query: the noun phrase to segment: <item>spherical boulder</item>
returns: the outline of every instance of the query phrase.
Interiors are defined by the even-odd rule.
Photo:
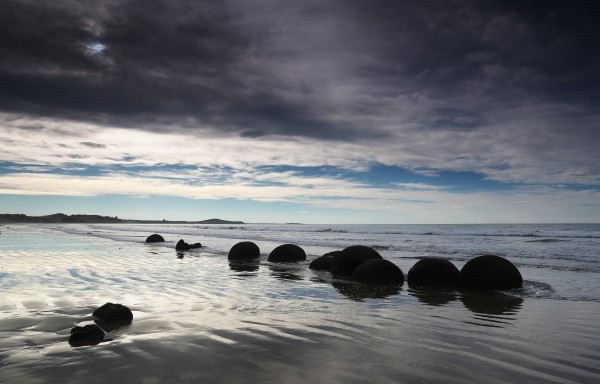
[[[460,272],[456,266],[446,259],[435,257],[425,257],[418,261],[408,272],[408,281],[409,285],[429,285],[452,286],[458,284]]]
[[[304,250],[300,247],[296,245],[292,244],[284,244],[277,247],[269,254],[268,261],[273,262],[290,262],[301,261],[306,260],[306,254]]]
[[[403,284],[404,280],[404,275],[400,268],[390,261],[383,259],[378,259],[374,258],[363,262],[355,269],[350,280],[357,282],[367,284]]]
[[[157,234],[153,234],[149,236],[148,236],[145,242],[148,243],[152,243],[163,242],[165,241],[163,237],[161,235]]]
[[[132,322],[133,318],[133,314],[129,308],[121,304],[115,304],[110,302],[103,305],[94,311],[92,315],[97,322],[107,324],[113,324],[115,323],[124,325]]]
[[[507,289],[518,288],[522,286],[523,280],[519,270],[511,262],[504,258],[496,255],[485,255],[473,258],[465,264],[460,272],[459,285],[464,288],[481,290],[488,289]]]
[[[228,260],[242,260],[258,258],[260,257],[260,250],[258,246],[254,243],[249,241],[243,241],[245,242],[240,242],[234,245],[230,250],[228,254]]]
[[[367,246],[359,245],[355,245],[346,248],[336,255],[335,256],[330,269],[334,275],[351,276],[356,268],[365,261],[372,259],[383,259],[381,255],[375,250]]]
[[[70,334],[71,334],[68,341],[71,346],[75,347],[96,345],[103,341],[105,336],[105,332],[97,325],[93,324],[90,324],[83,327],[78,326],[71,329]]]
[[[333,261],[338,254],[341,254],[342,251],[334,251],[325,254],[311,261],[309,268],[316,270],[323,270],[330,271]]]

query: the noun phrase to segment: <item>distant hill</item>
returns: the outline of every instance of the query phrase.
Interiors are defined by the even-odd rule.
[[[214,218],[210,219],[201,221],[190,222],[192,223],[197,224],[246,224],[242,221],[230,221]]]
[[[156,224],[158,223],[173,224],[245,224],[241,221],[230,221],[213,218],[208,220],[188,222],[186,221],[148,220],[124,220],[117,217],[112,217],[96,215],[67,215],[60,213],[44,216],[29,216],[22,214],[0,214],[0,223],[77,223],[81,224],[90,223],[149,223]]]

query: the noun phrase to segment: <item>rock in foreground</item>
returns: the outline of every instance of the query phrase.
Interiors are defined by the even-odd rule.
[[[105,333],[99,326],[94,324],[90,324],[83,327],[76,326],[70,331],[71,335],[68,341],[71,346],[75,347],[96,345],[104,340]]]
[[[519,270],[509,261],[502,257],[494,255],[477,256],[466,263],[460,272],[459,285],[464,288],[483,290],[486,289],[506,289],[519,288],[522,286],[523,280]]]
[[[130,324],[133,319],[133,315],[130,309],[124,305],[118,304],[114,304],[109,302],[94,311],[92,315],[97,322],[105,324],[116,324],[123,325]]]

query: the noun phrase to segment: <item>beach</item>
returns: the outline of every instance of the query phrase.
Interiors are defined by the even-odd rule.
[[[66,383],[193,383],[252,382],[379,383],[600,383],[600,271],[598,225],[522,226],[350,226],[254,225],[224,226],[90,225],[8,225],[0,227],[0,383],[45,383],[57,380]],[[523,288],[504,292],[479,292],[398,286],[368,287],[332,277],[328,272],[309,270],[308,263],[318,255],[354,244],[370,245],[406,272],[423,255],[448,258],[459,268],[474,255],[490,252],[500,253],[519,267],[525,281]],[[91,323],[91,313],[105,302],[121,303],[133,310],[133,324],[118,329],[99,345],[73,348],[67,342],[72,326]],[[261,260],[251,264],[228,263],[227,252],[237,241],[253,240],[261,247]],[[266,256],[276,245],[295,242],[306,250],[307,262],[269,263]],[[173,245],[180,239],[204,244],[200,249],[177,253]],[[164,235],[166,243],[144,244],[145,237],[155,232]]]

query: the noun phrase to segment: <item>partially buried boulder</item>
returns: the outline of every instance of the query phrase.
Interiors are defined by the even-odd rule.
[[[342,251],[334,251],[325,254],[311,261],[309,268],[316,270],[323,270],[330,271],[333,262],[336,256],[342,253]]]
[[[269,254],[268,261],[273,262],[290,262],[301,261],[306,260],[306,254],[304,250],[300,247],[296,245],[292,244],[284,244],[277,247]]]
[[[249,241],[243,241],[245,242],[240,242],[234,245],[230,250],[228,254],[228,260],[242,260],[260,258],[260,250],[258,246],[254,243]]]
[[[149,236],[148,236],[145,242],[148,243],[152,243],[163,242],[165,241],[163,237],[161,235],[157,234],[153,234]]]
[[[403,284],[404,280],[404,275],[400,268],[393,263],[387,260],[374,258],[363,262],[355,269],[350,280],[357,282],[367,284]]]
[[[502,257],[494,255],[486,255],[476,257],[467,262],[460,272],[459,285],[464,288],[483,290],[484,289],[505,289],[518,288],[522,286],[523,280],[519,270],[509,261]]]
[[[331,272],[336,275],[351,276],[356,268],[365,261],[372,259],[382,259],[382,257],[375,249],[362,245],[355,245],[346,248],[334,257],[334,259],[331,265]]]
[[[78,326],[73,328],[70,332],[71,334],[68,341],[71,346],[75,347],[96,345],[104,340],[105,333],[99,326],[94,324],[90,324],[83,327]]]
[[[183,239],[180,239],[176,245],[176,250],[179,251],[184,251],[197,248],[201,248],[202,247],[201,243],[197,243],[191,244],[186,243]]]
[[[460,272],[456,266],[446,259],[435,257],[425,257],[418,261],[408,272],[408,281],[409,285],[429,285],[452,286],[458,284]]]
[[[121,304],[114,304],[109,302],[103,305],[99,308],[94,311],[92,315],[97,322],[101,324],[114,325],[123,325],[130,324],[133,319],[133,314],[129,308]]]

